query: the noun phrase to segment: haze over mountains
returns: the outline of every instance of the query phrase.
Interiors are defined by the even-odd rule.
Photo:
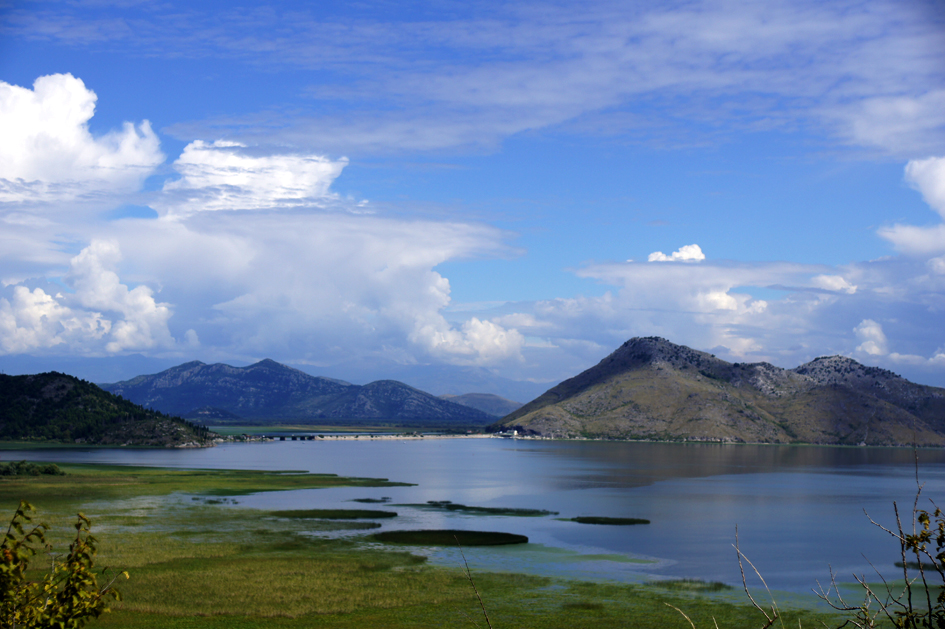
[[[560,437],[786,443],[896,445],[945,445],[945,389],[912,383],[889,371],[864,365],[842,356],[822,357],[793,369],[783,369],[766,363],[734,364],[657,337],[631,339],[597,365],[563,382],[501,420],[494,428],[515,428],[526,434]]]
[[[461,395],[441,395],[440,398],[444,399],[480,410],[496,417],[502,417],[509,414],[524,405],[521,403],[506,399],[497,395],[485,393],[468,393]]]
[[[424,421],[454,424],[485,425],[497,418],[477,409],[448,401],[393,380],[381,380],[361,386],[329,378],[313,376],[268,359],[245,367],[189,362],[153,375],[144,375],[125,381],[102,385],[105,390],[122,396],[144,406],[187,417],[229,421],[244,419],[259,421],[338,419]]]

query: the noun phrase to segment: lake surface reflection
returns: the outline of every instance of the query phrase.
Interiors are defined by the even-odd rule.
[[[651,525],[625,527],[576,524],[550,517],[478,516],[391,506],[401,517],[383,523],[383,528],[454,528],[505,531],[528,535],[533,545],[466,551],[476,567],[635,581],[684,576],[737,584],[741,583],[733,543],[737,523],[741,548],[762,573],[772,589],[801,592],[829,579],[828,565],[845,581],[851,581],[853,572],[873,574],[869,561],[887,575],[893,575],[899,549],[892,538],[869,523],[863,509],[885,526],[894,526],[892,502],[897,500],[901,511],[910,510],[916,489],[914,453],[907,449],[541,441],[486,439],[362,440],[279,442],[222,445],[208,450],[64,450],[4,452],[2,458],[200,468],[287,469],[406,481],[416,486],[391,488],[345,488],[269,493],[240,498],[240,506],[262,509],[356,507],[355,498],[391,498],[391,505],[446,500],[473,506],[546,509],[559,512],[562,519],[583,515],[647,518]],[[941,498],[945,489],[945,450],[919,450],[918,455],[924,500]],[[461,560],[454,550],[429,550],[430,560],[457,565]]]

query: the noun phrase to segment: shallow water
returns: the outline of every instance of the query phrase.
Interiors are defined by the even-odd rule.
[[[219,508],[376,508],[397,510],[401,517],[381,522],[383,528],[453,528],[504,531],[528,535],[532,543],[525,547],[470,549],[466,553],[473,566],[630,581],[685,577],[739,584],[741,579],[733,546],[737,524],[741,549],[761,571],[772,590],[803,592],[829,579],[829,566],[845,581],[852,580],[852,572],[873,574],[870,562],[887,575],[893,575],[899,548],[890,536],[869,523],[863,509],[886,526],[894,525],[892,502],[897,500],[901,511],[911,509],[916,487],[914,453],[908,449],[541,441],[489,439],[356,440],[228,444],[205,450],[63,450],[4,452],[0,458],[204,468],[288,469],[415,482],[415,487],[343,488],[266,493],[239,498],[239,505]],[[394,506],[444,499],[472,506],[544,509],[559,512],[560,516],[531,517],[487,516]],[[924,505],[945,492],[945,451],[923,449],[918,453]],[[581,515],[647,518],[650,525],[618,526],[581,524],[559,520]],[[454,549],[427,549],[432,560],[456,565],[463,560]],[[362,505],[352,499],[390,497],[389,505]]]

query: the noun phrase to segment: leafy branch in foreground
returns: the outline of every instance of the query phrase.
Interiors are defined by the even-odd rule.
[[[43,524],[32,525],[33,507],[25,502],[21,502],[0,545],[0,624],[1,628],[77,629],[93,618],[109,611],[108,602],[121,600],[120,593],[112,586],[120,576],[129,577],[126,572],[117,573],[103,588],[98,585],[98,575],[93,570],[96,540],[90,535],[90,520],[80,513],[75,525],[76,533],[67,555],[60,557],[53,555],[45,537],[47,526]],[[30,561],[36,556],[40,545],[50,554],[50,570],[38,581],[27,580]]]
[[[882,591],[869,584],[864,575],[853,575],[864,591],[864,601],[858,605],[849,604],[841,597],[832,569],[830,585],[825,591],[821,586],[818,596],[836,610],[850,613],[852,617],[845,622],[861,629],[873,629],[883,617],[899,628],[945,628],[945,514],[930,500],[932,511],[918,508],[923,486],[918,479],[918,465],[916,465],[916,494],[912,508],[912,533],[905,531],[898,505],[893,501],[897,530],[892,530],[876,522],[867,514],[870,522],[893,537],[899,542],[903,575],[903,585],[893,587],[874,566],[878,578],[882,581]],[[938,591],[933,603],[933,590]],[[906,560],[910,555],[915,561]]]

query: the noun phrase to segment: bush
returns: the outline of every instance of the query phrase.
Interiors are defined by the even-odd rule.
[[[24,461],[15,462],[0,464],[0,476],[19,476],[28,475],[32,476],[47,475],[66,475],[56,464],[47,464],[43,465]]]
[[[82,514],[77,515],[75,540],[70,544],[68,554],[63,557],[51,556],[50,570],[39,581],[29,581],[26,577],[30,562],[37,554],[37,548],[41,547],[47,552],[52,551],[45,538],[46,524],[39,524],[31,527],[33,507],[25,502],[21,502],[0,545],[0,627],[13,629],[17,627],[43,629],[76,629],[109,610],[108,602],[120,600],[120,593],[112,587],[119,575],[128,578],[127,572],[120,573],[103,587],[98,585],[98,575],[93,570],[93,560],[96,553],[96,539],[90,535],[90,521]]]

